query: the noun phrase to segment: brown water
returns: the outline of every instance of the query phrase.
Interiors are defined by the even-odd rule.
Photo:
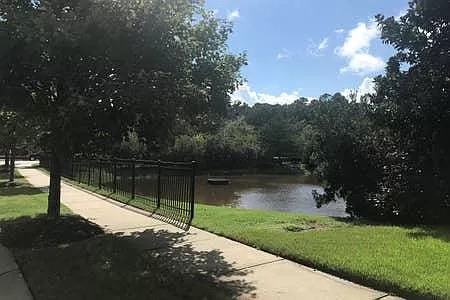
[[[196,202],[213,205],[234,207],[250,209],[257,209],[275,211],[282,211],[342,217],[346,216],[345,209],[345,203],[341,200],[317,208],[312,193],[314,189],[323,194],[323,188],[318,185],[307,183],[312,181],[308,178],[296,175],[264,175],[253,174],[249,175],[231,176],[225,177],[231,180],[230,184],[226,185],[212,185],[207,182],[208,176],[198,176],[196,182]]]

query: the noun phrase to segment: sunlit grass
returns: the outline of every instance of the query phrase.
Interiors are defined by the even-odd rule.
[[[450,227],[404,227],[374,224],[354,223],[327,217],[220,207],[197,204],[195,217],[193,223],[197,227],[229,237],[247,244],[324,271],[339,275],[348,279],[408,297],[450,298]]]
[[[48,193],[40,190],[29,185],[25,179],[19,175],[16,175],[16,182],[14,186],[8,186],[7,183],[8,178],[6,172],[0,172],[0,220],[13,219],[19,217],[28,216],[32,217],[47,213],[47,203]],[[71,213],[69,209],[62,205],[61,210],[62,215]]]

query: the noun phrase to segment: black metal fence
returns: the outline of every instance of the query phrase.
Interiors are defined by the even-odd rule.
[[[179,163],[145,160],[109,159],[102,159],[98,160],[77,160],[72,162],[64,168],[63,176],[96,189],[110,193],[111,197],[119,201],[151,212],[153,216],[187,230],[190,226],[194,215],[195,171],[195,162],[189,163]]]

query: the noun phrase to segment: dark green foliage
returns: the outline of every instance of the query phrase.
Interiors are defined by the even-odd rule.
[[[338,197],[343,197],[347,203],[347,212],[353,216],[362,216],[372,218],[380,217],[383,213],[377,201],[370,197],[371,193],[377,190],[381,172],[378,164],[378,160],[373,158],[377,151],[373,138],[372,125],[370,118],[371,107],[368,103],[349,101],[338,93],[324,100],[313,101],[308,105],[307,110],[309,116],[297,136],[298,151],[303,160],[304,166],[325,183],[325,194],[315,194],[318,207],[334,200]]]
[[[398,52],[389,60],[386,75],[376,78],[378,92],[373,101],[375,105],[375,117],[378,125],[388,131],[396,145],[385,150],[385,155],[390,157],[391,163],[386,174],[385,186],[390,190],[386,198],[394,200],[399,216],[408,221],[431,222],[450,221],[450,141],[447,136],[450,125],[450,14],[450,3],[444,0],[436,1],[415,0],[411,1],[408,13],[397,21],[393,17],[376,16],[381,28],[383,41],[394,46]],[[400,66],[406,66],[406,70]]]
[[[265,151],[267,157],[272,157],[294,152],[293,149],[294,145],[293,136],[295,129],[289,119],[289,114],[293,115],[290,109],[291,106],[272,105],[266,104],[256,104],[246,115],[249,124],[253,125],[260,130],[263,144]]]
[[[258,157],[261,153],[260,139],[258,134],[252,126],[247,124],[243,118],[238,118],[240,119],[228,121],[215,135],[208,139],[205,150],[206,162],[209,167],[234,167],[240,168],[250,166]]]
[[[0,24],[8,35],[2,49],[6,59],[1,82],[10,90],[20,91],[27,97],[22,104],[34,109],[43,122],[48,122],[49,134],[48,145],[53,140],[73,152],[110,151],[112,145],[121,141],[131,123],[141,137],[146,138],[153,149],[164,147],[176,116],[181,113],[186,117],[195,117],[198,113],[206,111],[221,113],[229,100],[228,94],[233,91],[240,78],[239,69],[245,62],[245,55],[232,56],[228,53],[225,43],[231,30],[230,24],[223,23],[204,10],[197,1],[155,1],[151,2],[90,0],[68,1],[22,1],[23,5],[17,10],[18,0],[8,2],[0,7],[6,21]],[[58,145],[49,145],[52,149]]]

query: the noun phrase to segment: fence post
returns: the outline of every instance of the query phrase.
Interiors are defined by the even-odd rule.
[[[135,164],[135,159],[133,159],[132,162],[132,185],[131,198],[134,199],[135,199],[135,191],[136,185],[135,166],[136,162]]]
[[[113,159],[113,193],[116,193],[117,191],[117,163],[116,159]]]
[[[190,206],[191,214],[191,222],[194,216],[194,209],[195,191],[195,169],[196,161],[192,161],[192,165],[191,184]]]
[[[91,180],[91,163],[89,159],[88,162],[88,176],[87,185],[90,186]]]
[[[98,160],[99,172],[99,189],[103,188],[102,187],[102,167],[101,162],[102,161]]]
[[[161,162],[162,161],[158,160],[158,170],[157,187],[157,208],[160,208],[161,200]]]

